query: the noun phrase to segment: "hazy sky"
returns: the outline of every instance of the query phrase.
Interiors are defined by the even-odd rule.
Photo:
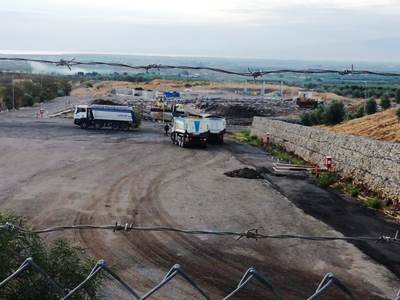
[[[100,52],[139,53],[173,55],[224,56],[293,59],[374,60],[391,61],[400,62],[400,0],[201,0],[37,0],[0,0],[0,50],[16,50],[54,52]]]

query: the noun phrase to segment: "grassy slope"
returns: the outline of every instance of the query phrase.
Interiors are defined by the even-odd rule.
[[[400,142],[400,122],[397,118],[395,114],[395,109],[391,109],[371,115],[370,115],[357,119],[352,120],[333,126],[321,126],[322,128],[330,130],[336,132],[368,137],[373,139],[389,141],[394,142]]]

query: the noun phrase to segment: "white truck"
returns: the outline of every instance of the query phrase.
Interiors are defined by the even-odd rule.
[[[84,129],[90,128],[94,128],[99,129],[105,127],[110,127],[113,129],[117,129],[128,130],[135,126],[135,115],[132,107],[127,106],[111,105],[100,105],[95,104],[91,105],[79,105],[75,107],[74,116],[74,123]]]
[[[213,142],[217,142],[219,144],[223,144],[224,139],[224,135],[226,131],[226,121],[223,117],[215,115],[205,115],[204,118],[208,120],[208,126],[210,134],[209,139],[209,141]]]
[[[174,117],[172,121],[171,138],[172,142],[177,145],[181,147],[185,147],[191,145],[198,145],[205,148],[209,135],[208,120],[206,119],[194,117]]]

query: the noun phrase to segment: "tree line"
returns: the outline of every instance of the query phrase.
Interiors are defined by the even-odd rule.
[[[10,75],[3,76],[0,80],[0,106],[3,102],[3,108],[11,109],[15,107],[16,109],[27,106],[32,106],[36,103],[49,101],[60,96],[69,96],[72,89],[70,82],[66,79],[47,76],[37,76],[18,78],[13,79]]]
[[[328,104],[323,104],[312,110],[301,115],[301,123],[306,126],[320,125],[322,124],[329,125],[333,125],[338,124],[342,122],[347,119],[353,119],[376,113],[378,110],[378,103],[374,98],[370,98],[358,107],[356,111],[351,111],[347,110],[345,106],[342,102],[335,100]],[[392,101],[387,94],[386,94],[381,97],[379,105],[383,110],[389,109],[392,105]],[[400,93],[399,97],[394,99],[393,102],[400,104]]]
[[[344,96],[356,98],[370,98],[368,97],[376,98],[380,98],[384,96],[400,101],[400,87],[394,84],[376,85],[372,85],[368,86],[364,84],[355,84],[333,85],[325,85],[311,84],[314,86],[307,86],[307,88],[313,88],[320,92],[331,92],[341,96]]]

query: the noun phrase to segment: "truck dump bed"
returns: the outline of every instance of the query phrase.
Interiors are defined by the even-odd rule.
[[[173,131],[179,132],[181,133],[185,133],[196,135],[207,133],[209,131],[208,126],[208,122],[206,119],[187,117],[175,117],[173,121]]]
[[[94,120],[105,120],[120,121],[133,122],[134,120],[134,114],[132,108],[128,106],[98,105],[91,105],[90,107],[92,111]]]

